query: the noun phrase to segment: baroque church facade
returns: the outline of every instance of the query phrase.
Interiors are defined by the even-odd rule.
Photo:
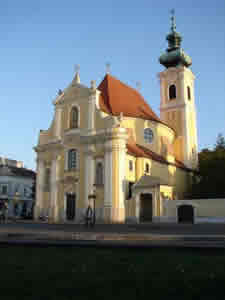
[[[49,129],[40,131],[38,145],[34,148],[37,154],[37,175],[35,219],[42,215],[48,215],[50,222],[84,222],[85,215],[89,205],[95,208],[96,223],[116,223],[153,221],[160,222],[166,218],[166,208],[163,200],[171,201],[183,198],[190,184],[193,175],[198,166],[197,153],[197,140],[196,115],[194,93],[194,81],[195,77],[190,68],[191,59],[181,47],[182,37],[176,30],[173,16],[171,30],[167,36],[168,48],[159,60],[164,67],[163,71],[159,73],[160,85],[160,117],[156,115],[138,91],[130,87],[108,73],[97,88],[95,81],[91,81],[90,88],[81,84],[79,70],[66,90],[60,91],[54,102],[55,111],[53,120]]]

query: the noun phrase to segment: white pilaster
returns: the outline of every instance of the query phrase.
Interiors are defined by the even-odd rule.
[[[35,219],[38,219],[43,209],[43,197],[44,187],[44,183],[45,177],[44,179],[45,173],[45,167],[43,159],[38,158],[37,161],[37,172],[36,191],[36,195],[35,214]]]
[[[59,138],[61,137],[61,133],[62,119],[62,107],[60,106],[56,106],[55,115],[55,135],[58,139]]]
[[[112,184],[113,186],[112,177],[112,141],[110,140],[106,142],[105,147],[104,164],[105,168],[104,177],[104,207],[112,207]]]
[[[84,151],[84,199],[85,209],[87,208],[89,203],[88,196],[91,194],[93,194],[94,182],[94,161],[93,156],[94,152],[93,150],[93,146],[87,145],[85,150]]]
[[[92,132],[94,130],[94,126],[95,112],[96,94],[96,93],[93,92],[89,97],[88,100],[88,108],[87,115],[88,119],[87,122],[87,126],[88,132]]]
[[[127,132],[125,128],[120,127],[118,128],[112,128],[111,132],[109,131],[106,139],[105,146],[105,174],[104,197],[104,217],[106,222],[121,223],[125,222],[125,170],[126,152],[126,148]]]
[[[58,204],[59,199],[58,195],[59,191],[59,162],[60,164],[59,157],[56,155],[55,154],[51,163],[51,179],[50,198],[50,221],[57,222],[59,219],[59,202]]]

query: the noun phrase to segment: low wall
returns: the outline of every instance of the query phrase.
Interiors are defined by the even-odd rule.
[[[191,200],[164,200],[164,212],[160,219],[161,222],[178,222],[178,207],[182,205],[192,205],[194,212],[194,223],[225,223],[225,199],[193,199]]]

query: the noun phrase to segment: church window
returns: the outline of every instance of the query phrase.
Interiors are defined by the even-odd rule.
[[[146,162],[145,169],[145,173],[149,173],[150,169],[148,162],[147,164]]]
[[[133,161],[131,160],[129,160],[129,171],[133,171]]]
[[[174,85],[170,85],[169,90],[169,99],[171,100],[176,98],[176,86]]]
[[[78,128],[78,124],[79,112],[77,107],[73,107],[71,110],[70,115],[70,128]]]
[[[188,85],[187,90],[188,100],[191,100],[191,90],[189,86]]]
[[[50,168],[46,168],[45,171],[45,188],[44,186],[45,191],[49,191],[50,189]]]
[[[70,149],[68,152],[68,170],[73,170],[77,168],[77,151],[74,149]]]
[[[134,182],[128,182],[128,192],[127,199],[131,199],[132,197],[132,187],[134,184]]]
[[[149,128],[145,128],[144,131],[144,139],[146,143],[152,143],[153,139],[153,131]]]
[[[8,191],[8,186],[7,185],[3,185],[2,188],[2,195],[7,195]]]
[[[98,162],[96,168],[96,184],[98,185],[102,185],[103,183],[103,164],[100,162]]]

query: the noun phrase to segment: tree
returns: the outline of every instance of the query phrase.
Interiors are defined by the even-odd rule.
[[[225,139],[221,133],[219,133],[217,137],[216,143],[215,145],[215,149],[216,151],[221,150],[223,150],[221,151],[225,150]]]
[[[217,138],[216,143],[213,149],[214,150],[204,149],[199,153],[199,179],[192,184],[191,191],[189,198],[225,198],[225,141],[223,136],[220,133]]]

